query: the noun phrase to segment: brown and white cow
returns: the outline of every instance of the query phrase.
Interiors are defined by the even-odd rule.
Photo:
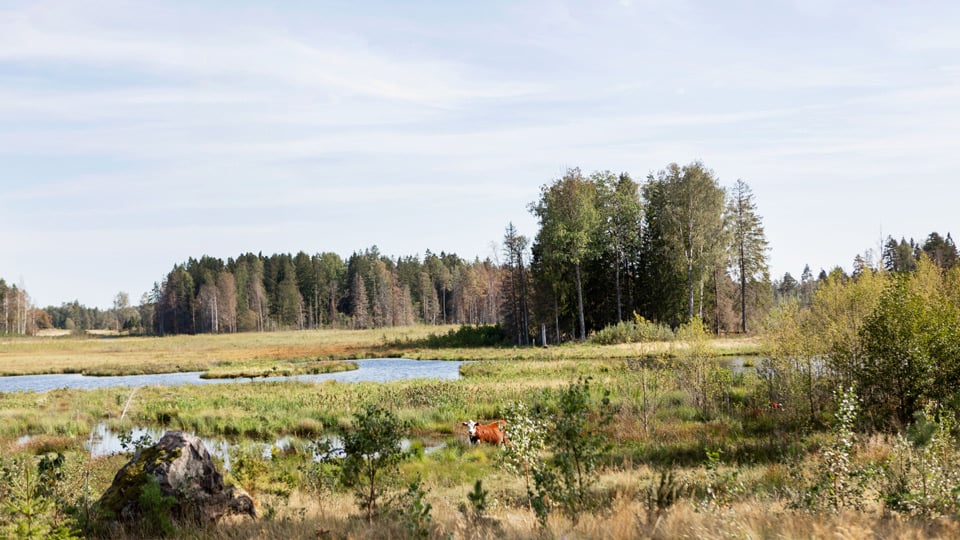
[[[488,424],[480,424],[472,420],[461,423],[467,428],[469,439],[472,444],[485,443],[500,445],[508,441],[504,430],[506,422],[502,420],[498,420]]]

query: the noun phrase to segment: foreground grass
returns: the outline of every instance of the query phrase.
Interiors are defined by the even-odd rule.
[[[957,538],[960,531],[956,520],[949,518],[912,518],[886,512],[874,501],[860,510],[814,511],[794,507],[788,494],[790,481],[783,466],[725,466],[712,471],[700,466],[674,467],[678,485],[683,486],[681,497],[662,507],[653,502],[662,470],[642,464],[619,463],[607,465],[599,477],[599,490],[605,494],[605,508],[583,514],[576,523],[554,513],[542,529],[526,502],[523,480],[504,472],[498,463],[499,450],[489,447],[474,447],[453,439],[445,449],[428,455],[413,454],[402,464],[398,485],[420,477],[426,487],[431,519],[426,530],[431,538],[479,539],[493,537],[527,539],[553,538],[656,539],[689,538],[719,539],[724,538]],[[227,474],[226,481],[242,484],[257,500],[261,519],[235,518],[211,527],[180,523],[175,537],[205,539],[266,538],[334,538],[357,539],[408,538],[412,535],[402,521],[384,518],[367,524],[349,492],[319,485],[307,472],[303,454],[288,454],[257,463],[250,461]],[[109,483],[113,473],[127,460],[123,455],[89,459],[74,448],[66,448],[68,466],[64,489],[81,493],[85,483],[92,495],[80,503],[88,508]],[[470,514],[467,493],[478,478],[489,491],[489,506],[479,518]],[[707,489],[720,477],[728,477],[736,470],[739,490],[724,501],[709,497]],[[151,536],[147,531],[111,529],[108,537],[136,539]],[[810,457],[800,465],[808,470],[817,467]],[[24,450],[8,442],[4,454]],[[33,446],[29,450],[40,452],[50,449]]]
[[[61,451],[66,457],[63,495],[84,510],[104,491],[127,456],[90,457],[83,447],[92,430],[101,422],[120,432],[136,426],[186,430],[207,437],[219,437],[235,443],[227,479],[244,487],[258,500],[261,520],[233,519],[212,528],[180,523],[177,538],[406,538],[412,535],[401,520],[382,519],[368,525],[349,490],[318,476],[308,441],[350,426],[354,414],[370,403],[385,407],[409,424],[413,450],[403,460],[396,488],[421,477],[432,511],[427,533],[436,538],[916,538],[960,536],[955,516],[911,516],[884,509],[875,491],[866,494],[858,511],[804,506],[804,480],[819,472],[831,434],[806,420],[765,407],[763,385],[754,375],[715,371],[717,379],[704,378],[711,401],[706,408],[693,400],[695,382],[682,358],[654,370],[631,360],[644,355],[663,359],[683,355],[675,343],[607,346],[575,345],[543,349],[403,350],[403,354],[429,354],[431,358],[469,354],[487,360],[463,365],[460,381],[412,380],[385,383],[345,383],[259,382],[200,386],[121,388],[0,394],[0,462]],[[526,482],[500,466],[500,448],[468,446],[460,421],[501,418],[509,402],[523,401],[533,409],[549,407],[554,390],[580,377],[590,377],[594,391],[606,390],[617,414],[605,437],[610,442],[598,479],[599,508],[572,522],[555,511],[542,529],[528,503]],[[127,367],[138,366],[140,355],[160,355],[169,363],[182,363],[174,347],[224,375],[252,367],[251,373],[295,363],[276,360],[327,357],[319,350],[356,354],[394,349],[397,338],[364,332],[342,334],[304,333],[101,341],[72,339],[16,344],[17,353],[0,352],[0,362],[36,353],[39,370],[49,368],[43,360],[77,354],[68,370],[101,354],[96,347],[114,346]],[[851,465],[879,470],[893,454],[894,438],[878,436],[860,445]],[[489,491],[489,505],[481,519],[469,516],[467,494],[479,479]],[[268,441],[291,436],[291,449],[266,456],[252,441]],[[674,473],[675,489],[671,497],[656,496],[665,471]],[[751,341],[711,342],[712,350],[748,350]],[[150,537],[147,531],[110,529],[111,538]],[[433,453],[420,450],[425,439],[443,443]],[[412,340],[437,328],[409,329]],[[707,451],[719,452],[720,461],[707,464]]]

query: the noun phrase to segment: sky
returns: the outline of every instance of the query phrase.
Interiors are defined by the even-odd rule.
[[[526,207],[570,167],[630,173],[638,181],[670,164],[701,160],[726,187],[741,178],[752,188],[771,248],[769,259],[772,277],[842,266],[849,271],[854,255],[875,251],[885,237],[925,239],[930,232],[959,233],[960,177],[960,2],[771,0],[721,2],[673,0],[351,2],[331,1],[0,1],[0,278],[23,285],[39,307],[76,300],[90,307],[108,308],[120,290],[133,301],[188,257],[333,251],[345,257],[374,245],[391,256],[453,252],[466,259],[495,257],[508,222],[532,239],[538,226]]]

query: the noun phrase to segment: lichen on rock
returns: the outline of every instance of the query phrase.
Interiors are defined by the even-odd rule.
[[[98,501],[97,506],[101,514],[126,523],[140,523],[148,512],[155,512],[156,508],[143,508],[141,501],[144,486],[154,478],[163,497],[172,497],[175,502],[169,506],[170,517],[180,521],[193,521],[197,523],[212,523],[227,515],[242,514],[256,518],[255,502],[243,489],[223,482],[223,477],[217,470],[207,449],[198,437],[181,431],[167,431],[156,444],[138,451],[131,460],[118,471],[111,485]]]

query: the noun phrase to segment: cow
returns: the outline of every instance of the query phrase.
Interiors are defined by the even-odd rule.
[[[486,443],[500,445],[509,442],[504,430],[506,422],[502,420],[498,420],[488,424],[479,424],[472,420],[461,423],[466,426],[471,444]]]

